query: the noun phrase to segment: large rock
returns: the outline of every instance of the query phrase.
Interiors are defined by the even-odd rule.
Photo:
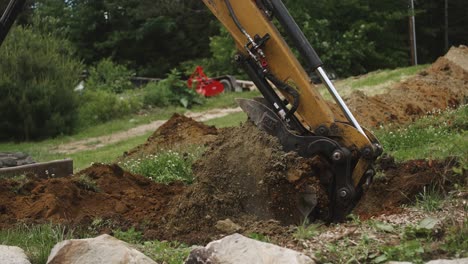
[[[443,259],[438,260],[434,260],[424,263],[427,264],[468,264],[468,258],[464,258],[462,259],[445,260]],[[385,264],[412,264],[412,262],[407,262],[390,261]]]
[[[35,163],[33,159],[31,157],[24,153],[20,152],[0,152],[0,168],[14,167],[19,166]]]
[[[468,264],[468,258],[464,258],[462,259],[444,260],[433,260],[426,263],[427,264]]]
[[[121,264],[152,264],[157,263],[152,260],[126,243],[108,235],[102,235],[98,237],[90,239],[76,239],[63,241],[54,246],[48,259],[47,264],[112,264],[116,263]]]
[[[242,264],[246,263],[255,264],[273,264],[277,263],[300,264],[311,264],[315,263],[311,258],[301,253],[271,244],[262,242],[248,238],[238,234],[234,234],[210,243],[204,248],[198,248],[193,250],[185,263],[190,264]]]
[[[2,264],[31,264],[26,255],[23,249],[17,247],[0,245],[0,260]]]

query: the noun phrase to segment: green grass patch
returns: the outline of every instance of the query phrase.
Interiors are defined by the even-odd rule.
[[[247,116],[245,112],[239,112],[237,113],[233,113],[226,116],[213,119],[204,122],[205,124],[210,125],[216,126],[217,128],[232,127],[239,126],[239,125],[247,120]]]
[[[143,253],[158,263],[177,264],[184,263],[190,252],[191,248],[185,244],[174,241],[169,242],[165,241],[149,241],[142,243],[144,244],[137,247]]]
[[[348,83],[352,89],[356,89],[365,87],[369,87],[382,85],[391,82],[396,82],[400,81],[404,78],[409,76],[414,75],[420,71],[428,67],[428,65],[417,65],[419,66],[414,66],[389,70],[379,70],[365,75],[359,78],[351,77]]]
[[[20,225],[12,229],[0,230],[0,244],[5,245],[21,247],[24,250],[32,264],[45,264],[52,248],[56,243],[73,238],[74,234],[63,226],[48,224],[43,225],[36,225],[32,226],[24,225]]]
[[[398,160],[421,159],[428,158],[439,159],[451,156],[455,156],[463,158],[468,156],[468,135],[467,131],[468,125],[468,106],[466,105],[455,110],[451,110],[438,114],[424,117],[406,127],[394,127],[392,126],[375,131],[377,137],[381,142],[385,151],[392,155]]]
[[[171,150],[165,151],[161,151],[158,153],[139,158],[127,160],[119,163],[123,168],[133,173],[145,176],[157,182],[167,184],[176,181],[181,181],[188,184],[193,182],[192,166],[193,162],[197,159],[201,152],[200,147],[194,151],[181,153]]]

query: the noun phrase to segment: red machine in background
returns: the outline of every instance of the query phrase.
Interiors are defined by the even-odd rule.
[[[195,88],[195,91],[200,94],[207,97],[218,95],[224,91],[224,85],[219,81],[208,77],[204,72],[202,66],[197,66],[195,70],[191,75],[187,81],[187,84],[190,90],[191,89]]]

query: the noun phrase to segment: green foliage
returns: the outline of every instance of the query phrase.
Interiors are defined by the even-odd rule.
[[[145,176],[157,182],[167,184],[176,181],[181,181],[187,183],[193,183],[193,176],[191,167],[196,158],[197,155],[189,153],[183,153],[183,154],[170,150],[168,151],[163,151],[155,155],[149,155],[143,158],[133,159],[120,163],[121,166],[131,172]]]
[[[128,243],[135,244],[141,243],[143,239],[143,237],[142,232],[136,231],[134,227],[132,227],[125,231],[120,230],[122,229],[114,230],[113,233],[114,237],[115,237]]]
[[[423,188],[423,192],[419,193],[416,197],[416,206],[422,209],[427,212],[433,212],[438,210],[441,209],[442,203],[444,199],[444,197],[442,193],[437,190],[435,186],[427,187],[426,186]]]
[[[410,261],[413,263],[423,263],[422,255],[425,251],[422,243],[418,240],[408,240],[410,241],[405,241],[395,246],[387,246],[382,248],[383,255],[377,258],[375,262],[378,263],[382,263],[386,261],[392,260],[405,261]]]
[[[405,2],[366,2],[354,0],[335,1],[321,0],[312,2],[302,1],[288,1],[287,5],[291,12],[309,40],[326,65],[337,72],[341,76],[355,75],[381,68],[392,68],[407,64],[408,58],[406,39],[406,35],[400,33],[401,27],[405,25],[407,13]]]
[[[100,61],[96,66],[91,68],[89,72],[89,76],[86,82],[86,89],[97,90],[102,90],[115,93],[121,93],[125,90],[134,88],[130,81],[130,77],[134,74],[125,67],[126,66],[115,64],[111,59],[107,58]]]
[[[152,83],[148,84],[145,88],[146,92],[144,98],[144,104],[148,106],[161,107],[172,105],[181,105],[186,108],[190,108],[194,104],[204,104],[204,98],[193,90],[188,88],[185,81],[181,80],[181,73],[177,69],[173,69],[170,74],[168,74],[167,78],[156,83]]]
[[[247,235],[249,238],[257,240],[263,242],[269,243],[271,242],[269,236],[263,235],[264,234],[255,233],[251,233]]]
[[[428,116],[420,119],[406,127],[393,127],[383,128],[375,131],[385,150],[398,159],[436,158],[442,158],[450,156],[467,157],[468,141],[466,140],[467,132],[468,107],[465,105],[455,110],[449,110],[442,113],[439,111]]]
[[[184,244],[174,241],[170,242],[164,241],[148,241],[143,243],[143,246],[138,247],[144,254],[152,259],[158,263],[177,264],[183,263],[188,256],[191,250],[191,248]]]
[[[100,190],[98,186],[97,185],[96,181],[92,179],[92,178],[85,174],[81,174],[75,181],[76,183],[80,188],[94,192],[99,192]]]
[[[80,126],[84,127],[108,121],[136,112],[142,105],[133,98],[126,98],[104,90],[86,90],[79,96],[79,116]]]
[[[458,258],[464,258],[468,257],[468,221],[466,218],[462,223],[458,223],[448,229],[444,242],[442,245],[442,249],[448,253]]]
[[[297,239],[301,239],[306,240],[304,239],[309,239],[317,235],[319,232],[318,228],[320,227],[320,224],[309,224],[307,220],[303,222],[302,225],[297,226],[297,229],[295,233],[294,232],[294,237]]]
[[[24,249],[31,263],[36,264],[45,264],[52,248],[56,243],[73,238],[73,232],[64,227],[64,226],[48,224],[36,225],[32,226],[26,225],[18,225],[17,227],[10,229],[4,229],[0,230],[0,244],[12,246],[17,246]]]
[[[377,244],[375,239],[371,238],[368,234],[364,233],[354,242],[349,239],[345,239],[340,243],[333,243],[327,244],[327,256],[324,256],[323,253],[318,253],[318,257],[325,263],[369,263],[369,260],[374,257],[373,253],[376,249]]]
[[[73,90],[78,81],[81,67],[80,62],[73,58],[73,50],[67,41],[50,36],[37,34],[29,28],[16,27],[10,33],[0,50],[0,93],[3,97],[0,101],[0,110],[2,117],[0,124],[0,140],[7,140],[11,139],[20,140],[39,139],[56,136],[62,134],[70,134],[74,130],[76,123],[76,96]]]

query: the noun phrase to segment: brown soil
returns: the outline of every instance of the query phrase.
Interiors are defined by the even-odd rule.
[[[452,168],[457,165],[455,159],[448,159],[444,161],[422,160],[415,160],[406,162],[402,164],[394,164],[392,157],[384,157],[380,162],[380,166],[384,175],[376,179],[355,209],[354,213],[358,214],[362,219],[366,219],[384,214],[390,215],[403,209],[399,205],[410,203],[414,203],[416,194],[420,194],[424,187],[433,188],[444,188],[444,186],[453,186],[453,181],[457,178],[453,176]]]
[[[0,193],[1,207],[0,226],[5,227],[21,221],[30,222],[45,222],[49,221],[74,224],[89,223],[97,218],[106,219],[112,219],[115,224],[126,226],[147,221],[159,221],[169,210],[168,204],[173,198],[184,190],[184,186],[179,183],[168,185],[157,184],[145,177],[128,173],[116,165],[106,165],[96,164],[71,177],[44,179],[29,176],[21,181],[14,181],[6,179],[0,180]]]
[[[175,149],[186,148],[195,145],[203,145],[214,140],[218,132],[216,128],[212,126],[208,126],[193,119],[179,114],[174,114],[171,118],[160,127],[149,137],[145,143],[125,153],[122,159],[127,159],[144,156],[146,155],[155,153],[163,149]]]
[[[102,219],[110,224],[101,228],[124,228],[133,226],[143,231],[146,238],[184,241],[190,243],[203,243],[229,231],[215,228],[217,221],[229,218],[240,226],[240,232],[265,234],[275,239],[291,232],[286,225],[299,223],[301,216],[295,208],[302,193],[315,193],[321,207],[327,207],[324,192],[316,180],[322,169],[318,160],[300,158],[296,154],[283,152],[276,139],[261,132],[248,122],[241,127],[217,130],[180,115],[175,115],[156,131],[145,144],[127,152],[125,158],[142,156],[163,149],[184,148],[191,145],[206,145],[206,152],[194,165],[195,183],[189,186],[178,183],[167,185],[157,184],[143,177],[126,172],[116,165],[94,165],[68,178],[43,179],[32,176],[20,181],[0,179],[0,227],[4,228],[20,222],[44,222],[49,221],[82,225],[90,224],[93,220]],[[467,70],[463,70],[463,63],[441,58],[425,72],[396,86],[386,95],[367,97],[361,94],[354,95],[349,101],[351,106],[364,124],[374,126],[389,122],[403,123],[408,122],[436,108],[444,109],[449,106],[456,106],[464,101],[467,93]],[[410,161],[399,165],[389,162],[380,164],[386,176],[378,179],[364,197],[355,212],[364,217],[368,217],[397,210],[399,205],[407,202],[427,184],[440,181],[453,164],[449,161],[443,162]],[[468,55],[468,48],[461,48],[449,56]]]
[[[406,124],[437,110],[442,110],[456,107],[467,102],[468,96],[468,47],[462,46],[458,48],[452,48],[446,56],[440,58],[426,70],[421,72],[416,76],[397,84],[387,93],[369,97],[360,91],[354,92],[347,101],[349,108],[353,112],[360,123],[366,127],[377,127],[382,125],[395,124]]]

